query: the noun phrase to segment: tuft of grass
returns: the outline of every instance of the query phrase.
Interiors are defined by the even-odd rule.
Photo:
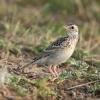
[[[10,87],[11,85],[15,90],[17,93],[17,95],[24,96],[29,95],[30,91],[29,90],[29,86],[31,86],[31,90],[34,91],[34,90],[33,86],[34,87],[38,88],[36,89],[37,91],[36,92],[37,96],[42,96],[40,97],[44,96],[48,96],[55,95],[55,93],[53,89],[53,88],[48,86],[49,84],[47,80],[48,80],[47,76],[46,78],[44,78],[33,80],[28,79],[22,76],[21,78],[21,76],[13,75],[12,76],[9,80]]]

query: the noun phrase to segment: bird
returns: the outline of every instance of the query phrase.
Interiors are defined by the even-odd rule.
[[[32,60],[32,61],[22,67],[24,68],[32,64],[43,65],[45,65],[49,67],[49,71],[54,78],[58,77],[59,75],[57,69],[58,65],[59,65],[67,61],[72,55],[76,47],[76,45],[78,41],[78,31],[79,33],[78,26],[75,24],[72,24],[68,25],[64,25],[64,29],[66,30],[66,36],[60,37],[51,43],[50,44],[50,45],[41,52],[40,55],[39,55]]]

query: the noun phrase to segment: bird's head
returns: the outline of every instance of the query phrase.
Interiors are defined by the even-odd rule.
[[[74,24],[70,25],[65,26],[67,25],[64,26],[64,27],[69,34],[71,33],[75,33],[78,34],[78,26]]]

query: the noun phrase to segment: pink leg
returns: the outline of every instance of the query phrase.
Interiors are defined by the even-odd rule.
[[[57,66],[53,66],[55,67],[53,69],[56,76],[57,78],[59,76],[58,69],[57,71]]]
[[[55,77],[56,76],[55,73],[52,68],[53,67],[52,64],[49,68],[50,73]]]
[[[55,81],[58,77],[57,66],[50,66],[49,69],[50,73],[54,76],[53,77],[51,81]]]

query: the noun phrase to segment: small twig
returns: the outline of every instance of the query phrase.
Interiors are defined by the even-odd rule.
[[[95,80],[97,81],[93,81],[91,82],[85,83],[78,85],[68,88],[66,89],[69,90],[77,88],[84,86],[91,84],[98,82],[100,82],[100,80]]]

